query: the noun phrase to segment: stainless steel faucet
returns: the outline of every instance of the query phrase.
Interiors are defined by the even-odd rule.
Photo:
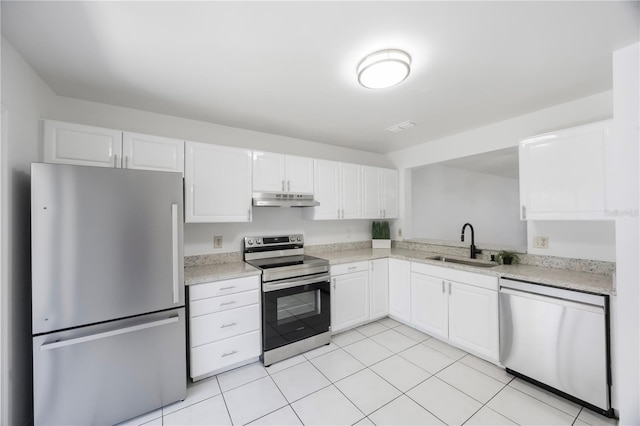
[[[474,259],[476,258],[476,254],[480,254],[482,250],[476,249],[475,244],[474,230],[473,226],[469,223],[465,223],[462,228],[461,233],[461,242],[464,242],[464,236],[467,225],[471,230],[471,237],[470,254],[470,258]]]

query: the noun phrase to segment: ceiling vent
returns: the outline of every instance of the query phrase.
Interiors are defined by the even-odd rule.
[[[384,130],[391,132],[392,133],[398,133],[415,126],[417,124],[414,122],[410,121],[406,121],[392,126]]]

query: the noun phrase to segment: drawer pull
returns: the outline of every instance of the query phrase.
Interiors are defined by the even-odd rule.
[[[225,302],[220,304],[220,306],[226,306],[231,305],[236,303],[236,301],[228,301],[230,302]]]
[[[348,270],[353,270],[357,269],[357,266],[351,266],[353,267],[349,267]]]
[[[236,321],[231,323],[224,324],[219,328],[226,328],[231,327],[237,325]]]
[[[222,358],[233,355],[237,353],[237,350],[234,350],[228,353],[224,353],[221,355],[221,359]]]
[[[235,288],[235,286],[226,286],[228,287],[224,287],[220,288],[220,292],[221,291],[231,290]]]

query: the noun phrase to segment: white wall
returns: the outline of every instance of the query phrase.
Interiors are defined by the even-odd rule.
[[[520,140],[533,135],[609,118],[613,115],[613,92],[608,91],[499,122],[388,154],[395,167],[401,170],[400,174],[404,185],[410,185],[411,175],[402,172],[412,168],[437,163],[448,160],[517,146]],[[591,227],[586,224],[577,224],[568,234],[562,227],[547,230],[552,241],[566,241],[574,234],[589,234]],[[404,238],[411,238],[417,236],[412,228],[412,221],[405,214],[394,224],[393,231],[396,236],[398,229],[402,229]],[[564,244],[556,247],[555,255],[565,257],[579,257],[583,254],[573,251],[581,242],[574,244]],[[411,201],[406,192],[401,194],[400,203],[405,212],[412,212]],[[613,256],[613,251],[605,249],[605,256],[587,256],[588,259]],[[528,234],[528,245],[531,245],[532,234]]]
[[[301,208],[253,208],[253,222],[249,223],[221,224],[185,224],[185,256],[212,253],[236,252],[242,249],[242,238],[248,236],[275,235],[279,234],[300,233],[305,236],[305,244],[310,245],[363,241],[371,239],[371,220],[353,220],[319,221],[303,220]],[[219,249],[213,249],[213,235],[223,235],[223,247]]]
[[[527,227],[528,241],[527,252],[531,254],[607,261],[616,262],[615,221],[609,221],[589,221],[585,222],[567,221],[526,221]],[[545,236],[549,238],[549,249],[534,248],[533,243],[535,236]]]
[[[7,115],[7,146],[3,147],[2,185],[3,209],[7,216],[2,228],[2,238],[6,243],[3,262],[4,273],[2,282],[3,324],[3,352],[2,391],[3,415],[2,424],[27,424],[32,417],[31,336],[30,211],[30,163],[40,159],[40,133],[39,120],[55,96],[52,92],[6,41],[2,38],[1,59],[2,76],[1,101]]]
[[[640,177],[638,172],[640,164],[639,144],[640,136],[638,128],[640,121],[640,43],[614,52],[613,61],[614,115],[613,160],[617,167],[616,184],[617,190],[613,198],[614,209],[627,213],[616,218],[616,246],[617,256],[616,281],[617,301],[614,322],[614,359],[615,363],[614,380],[617,384],[617,399],[621,425],[640,425],[640,315],[638,311],[640,304],[640,249],[639,245],[640,231],[638,214],[640,191]]]
[[[468,221],[474,227],[476,245],[488,244],[509,248],[526,249],[526,224],[519,219],[519,180],[436,165],[426,167],[412,169],[412,227],[414,237],[458,241],[462,225]],[[470,235],[466,235],[466,241],[470,241]]]

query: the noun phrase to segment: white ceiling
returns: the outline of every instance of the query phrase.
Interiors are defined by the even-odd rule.
[[[638,2],[546,1],[396,2],[295,2],[53,2],[2,1],[2,33],[58,95],[151,111],[374,152],[385,153],[611,89],[611,52],[639,40]],[[393,88],[375,91],[357,86],[355,67],[365,55],[383,48],[401,48],[412,54],[413,71],[406,81]],[[406,120],[415,121],[417,126],[395,135],[383,130]]]

